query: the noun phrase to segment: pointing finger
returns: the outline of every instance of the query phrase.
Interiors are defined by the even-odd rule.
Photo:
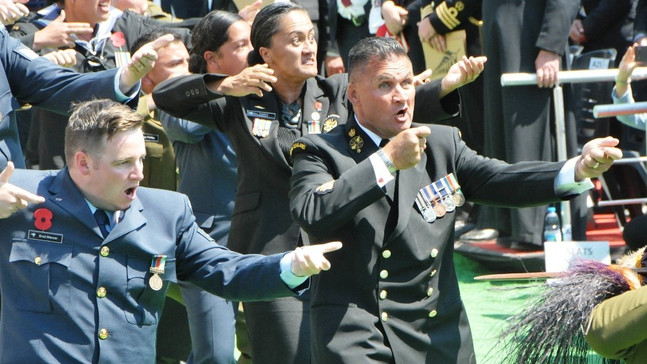
[[[172,34],[167,34],[165,35],[160,37],[150,43],[150,45],[154,50],[158,50],[166,46],[174,40],[174,38]]]
[[[332,241],[334,242],[330,242],[322,244],[316,245],[318,246],[321,253],[327,253],[341,249],[343,245],[340,241]]]
[[[0,173],[0,184],[8,183],[9,179],[13,173],[14,171],[14,167],[13,162],[9,161],[7,164],[6,168],[1,172]]]
[[[418,127],[412,128],[410,129],[418,138],[423,137],[427,137],[431,132],[431,130],[426,126],[420,126]]]
[[[11,186],[11,194],[21,202],[23,207],[27,207],[27,203],[31,203],[38,204],[45,202],[45,198],[14,186]]]

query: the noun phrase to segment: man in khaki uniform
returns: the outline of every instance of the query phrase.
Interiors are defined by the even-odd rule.
[[[634,290],[631,290],[619,295],[605,300],[594,309],[591,317],[588,330],[585,336],[587,341],[593,350],[606,358],[613,359],[622,359],[628,364],[640,364],[647,363],[647,331],[645,327],[647,323],[647,285]]]

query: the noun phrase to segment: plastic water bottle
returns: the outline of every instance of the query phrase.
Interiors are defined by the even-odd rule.
[[[556,212],[556,208],[551,206],[552,207],[548,207],[544,225],[544,241],[562,241],[559,216]]]

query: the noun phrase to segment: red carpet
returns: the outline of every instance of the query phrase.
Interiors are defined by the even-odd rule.
[[[485,264],[490,268],[500,271],[511,271],[515,272],[534,271],[544,271],[544,256],[543,249],[539,249],[532,251],[522,251],[503,247],[497,244],[495,240],[472,242],[456,240],[454,247],[457,252],[467,257]],[[587,241],[608,241],[610,246],[612,259],[616,258],[623,254],[625,250],[625,246],[621,231],[613,214],[596,214],[587,227]]]
[[[587,240],[594,241],[609,241],[612,250],[615,247],[623,247],[625,243],[622,237],[622,233],[619,228],[618,224],[613,214],[596,214],[593,221],[589,222],[587,229]]]

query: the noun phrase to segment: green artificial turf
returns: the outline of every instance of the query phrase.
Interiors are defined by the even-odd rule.
[[[540,294],[545,281],[521,281],[509,282],[487,281],[475,281],[473,277],[484,274],[499,273],[495,268],[488,267],[456,253],[454,259],[462,297],[470,322],[478,364],[503,364],[512,362],[505,354],[497,344],[499,336],[506,323],[506,319],[518,312],[533,298]],[[601,358],[592,352],[589,355],[589,364],[602,363]]]

